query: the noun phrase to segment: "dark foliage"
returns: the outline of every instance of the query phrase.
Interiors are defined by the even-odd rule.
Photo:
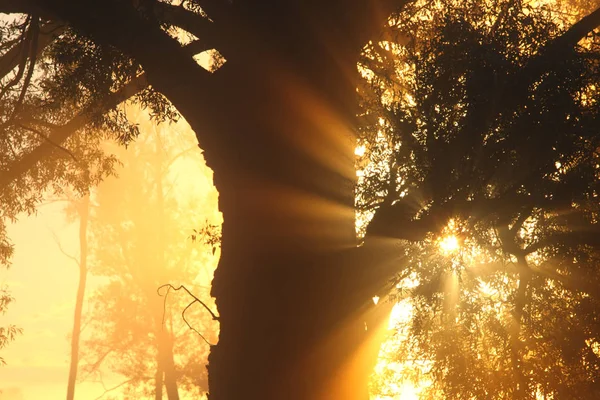
[[[364,146],[358,204],[365,215],[375,215],[366,229],[366,240],[377,235],[407,240],[405,266],[397,281],[414,287],[397,295],[407,299],[414,312],[411,320],[402,321],[398,360],[416,360],[407,376],[421,383],[424,399],[439,396],[458,399],[479,398],[596,398],[600,392],[598,373],[600,366],[597,287],[600,282],[598,204],[600,178],[599,39],[593,31],[568,46],[565,41],[573,31],[555,9],[530,6],[518,1],[416,3],[395,17],[386,37],[366,47],[362,64],[367,80],[362,89],[365,107]],[[445,236],[453,235],[461,246],[454,251],[439,250]]]

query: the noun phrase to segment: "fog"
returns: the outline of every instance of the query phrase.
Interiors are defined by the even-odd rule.
[[[209,226],[216,235],[223,219],[217,208],[218,195],[212,183],[212,171],[207,168],[193,133],[184,121],[156,125],[145,112],[131,108],[126,112],[135,115],[141,135],[126,148],[109,140],[103,146],[103,151],[118,158],[114,173],[97,187],[91,188],[87,232],[87,282],[82,314],[82,328],[75,399],[120,398],[127,393],[135,398],[154,398],[154,383],[159,374],[165,374],[158,348],[161,340],[169,343],[168,358],[174,360],[179,396],[203,394],[206,390],[205,365],[209,349],[203,338],[183,322],[181,312],[194,299],[183,292],[170,292],[166,304],[156,290],[162,284],[184,285],[210,307],[215,308],[208,291],[219,255],[218,246],[208,245],[202,235],[191,236]],[[0,282],[8,286],[16,300],[8,309],[4,321],[22,328],[24,332],[2,353],[7,363],[0,373],[1,399],[65,399],[69,374],[70,346],[81,257],[80,234],[81,214],[76,206],[81,204],[81,195],[73,192],[62,195],[48,195],[36,215],[22,217],[9,228],[15,247],[12,267],[0,275]],[[218,325],[211,321],[210,315],[197,302],[185,313],[190,325],[214,344],[218,337]]]

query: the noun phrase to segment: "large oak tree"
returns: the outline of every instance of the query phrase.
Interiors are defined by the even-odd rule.
[[[212,349],[209,370],[211,399],[263,398],[365,398],[368,373],[353,364],[366,337],[361,307],[370,303],[370,282],[353,271],[358,265],[340,261],[340,252],[354,247],[353,176],[353,120],[356,113],[355,91],[357,75],[355,64],[363,44],[378,31],[393,5],[364,2],[344,3],[265,2],[258,4],[211,2],[204,4],[192,2],[176,7],[160,2],[8,2],[3,3],[4,12],[23,12],[30,16],[22,43],[30,43],[31,30],[48,21],[69,25],[64,34],[50,47],[54,79],[47,92],[56,99],[63,97],[80,109],[96,100],[104,106],[107,98],[121,90],[142,71],[153,89],[166,96],[193,128],[215,174],[215,183],[220,193],[220,207],[224,215],[222,258],[212,287],[220,315],[221,332],[219,345]],[[196,64],[191,53],[161,28],[174,23],[197,36],[207,48],[216,47],[226,60],[225,65],[212,75]],[[197,12],[200,6],[210,19]]]
[[[59,123],[46,127],[49,136],[63,137],[94,110],[93,121],[127,130],[121,116],[113,111],[115,103],[129,93],[161,115],[170,115],[169,105],[158,94],[162,94],[192,126],[214,174],[224,217],[222,255],[212,289],[220,313],[220,343],[211,350],[209,370],[210,399],[367,399],[367,377],[378,347],[372,333],[379,317],[371,299],[397,270],[398,264],[381,262],[396,250],[380,243],[379,236],[418,239],[423,231],[438,232],[442,223],[452,211],[471,208],[470,197],[432,218],[420,218],[432,213],[406,212],[403,200],[378,209],[363,246],[356,248],[354,221],[354,155],[359,74],[356,68],[363,47],[370,41],[377,42],[391,12],[402,7],[404,1],[270,1],[258,2],[205,0],[183,2],[177,6],[157,1],[128,1],[6,0],[0,2],[0,11],[29,14],[19,43],[31,63],[40,44],[33,41],[41,27],[53,22],[64,30],[48,48],[50,85],[40,86],[46,101],[31,109],[51,113],[42,106],[68,104]],[[547,43],[540,52],[527,59],[518,71],[510,71],[511,89],[502,91],[499,101],[505,109],[517,106],[526,98],[531,85],[600,23],[600,11],[596,11]],[[212,73],[200,67],[192,56],[200,50],[215,49],[225,58],[225,64]],[[168,32],[176,25],[197,37],[184,47]],[[6,178],[15,180],[37,148],[18,159],[19,168]],[[17,93],[10,109],[19,111],[29,104]],[[441,157],[433,160],[443,164],[461,162]],[[480,121],[471,121],[465,129],[478,129]],[[108,119],[100,120],[98,115],[113,109]],[[18,78],[24,88],[27,73]],[[69,119],[69,112],[83,117]]]

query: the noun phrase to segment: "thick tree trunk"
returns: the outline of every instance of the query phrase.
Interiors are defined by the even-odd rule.
[[[79,346],[81,330],[81,319],[87,279],[87,260],[88,254],[87,229],[89,218],[89,196],[85,196],[78,206],[80,223],[79,228],[79,243],[80,247],[79,266],[79,276],[75,307],[73,328],[71,342],[71,348],[70,363],[67,392],[67,400],[73,400],[75,393],[75,386],[77,378],[79,355]]]
[[[368,376],[378,347],[364,326],[374,306],[370,298],[377,286],[367,267],[346,254],[355,248],[353,199],[354,161],[353,119],[356,112],[356,63],[361,48],[377,25],[385,20],[391,1],[361,1],[269,0],[223,2],[224,15],[215,15],[215,20],[228,36],[219,38],[227,62],[214,76],[200,70],[173,40],[120,2],[100,3],[93,2],[51,1],[52,9],[82,30],[131,54],[144,67],[149,83],[173,103],[194,129],[214,174],[224,217],[222,255],[212,287],[220,315],[220,338],[209,359],[210,400],[262,399],[267,400],[366,400]]]
[[[352,128],[355,113],[356,53],[350,56],[341,49],[337,54],[327,47],[326,38],[305,35],[295,43],[288,35],[284,43],[269,43],[266,49],[258,45],[249,52],[237,48],[240,59],[229,60],[217,76],[228,83],[215,100],[215,109],[221,112],[212,123],[227,140],[226,157],[211,161],[224,217],[222,256],[212,285],[220,316],[220,338],[209,359],[209,399],[214,400],[259,399],[272,400],[366,400],[368,379],[378,348],[377,341],[368,341],[373,330],[364,330],[373,305],[370,293],[361,290],[361,268],[366,268],[345,255],[356,247],[354,220],[354,140]],[[260,27],[268,31],[270,23],[287,23],[268,20]],[[279,26],[272,31],[286,29]]]

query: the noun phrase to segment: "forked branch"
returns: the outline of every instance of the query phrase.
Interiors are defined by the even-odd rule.
[[[157,290],[158,296],[163,296],[160,289],[167,288],[164,297],[165,297],[163,307],[163,317],[162,324],[164,325],[165,321],[166,309],[166,304],[168,293],[172,290],[176,291],[183,290],[189,294],[193,299],[183,310],[181,314],[183,320],[189,328],[195,332],[210,346],[215,346],[209,342],[204,335],[191,325],[186,318],[185,313],[193,304],[198,303],[202,305],[209,313],[211,315],[212,319],[218,321],[219,317],[213,312],[209,306],[192,293],[189,289],[182,285],[176,287],[170,284],[166,284],[160,286]]]

